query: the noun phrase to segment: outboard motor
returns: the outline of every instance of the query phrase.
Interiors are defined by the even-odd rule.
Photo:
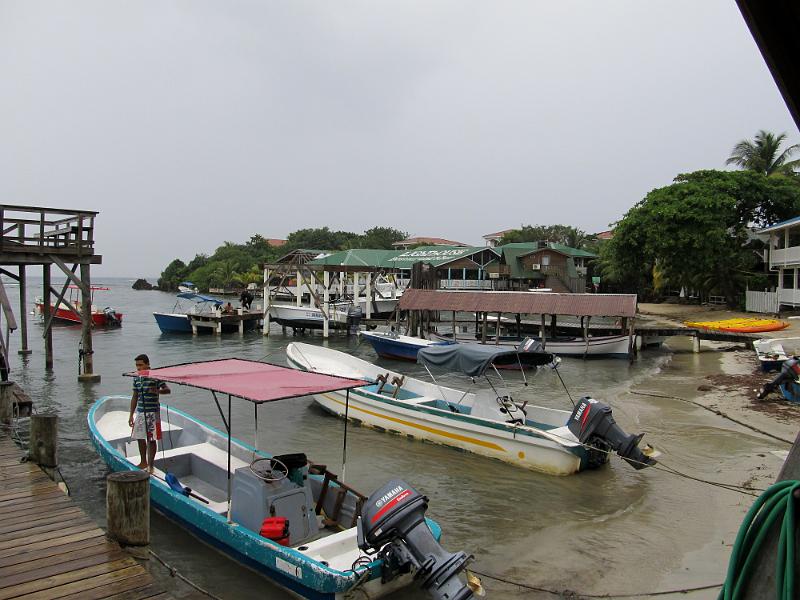
[[[765,384],[757,396],[757,399],[762,400],[770,393],[778,389],[781,385],[795,383],[800,375],[800,360],[796,357],[792,357],[784,362],[779,373],[772,381]]]
[[[107,307],[103,309],[106,320],[106,326],[117,326],[120,324],[115,311],[112,307]]]
[[[568,421],[568,428],[578,439],[582,443],[604,450],[614,450],[627,462],[638,470],[657,463],[654,459],[645,455],[638,446],[644,434],[634,435],[625,433],[616,423],[613,417],[611,408],[607,405],[589,397],[584,397],[578,403],[574,409]]]
[[[426,591],[436,600],[467,600],[473,597],[472,589],[458,576],[471,558],[463,552],[447,553],[434,538],[424,519],[428,499],[401,480],[392,480],[372,494],[366,501],[357,522],[358,547],[370,554],[377,553],[383,560],[382,583],[388,582],[400,574],[409,572],[413,566],[421,588]]]
[[[347,311],[347,317],[348,335],[356,335],[359,329],[361,320],[363,316],[363,312],[360,306],[350,306]]]

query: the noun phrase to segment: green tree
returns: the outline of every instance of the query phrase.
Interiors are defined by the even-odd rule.
[[[354,247],[369,249],[385,249],[390,250],[395,248],[391,245],[395,242],[398,242],[408,238],[408,233],[389,227],[376,226],[366,231],[354,241],[358,244]]]
[[[800,160],[789,161],[790,157],[800,148],[799,144],[791,145],[780,152],[780,147],[786,139],[787,133],[776,135],[761,129],[755,136],[753,140],[741,140],[734,147],[729,158],[725,161],[725,165],[735,165],[747,170],[758,172],[768,176],[777,174],[790,175],[795,175],[795,168],[800,164]]]
[[[747,228],[754,224],[761,226],[795,216],[800,210],[800,186],[784,178],[774,178],[750,171],[729,172],[717,171],[700,171],[677,176],[672,185],[654,190],[628,211],[615,228],[613,238],[601,246],[598,268],[602,275],[620,288],[647,296],[653,289],[653,275],[656,271],[662,285],[672,289],[686,288],[699,290],[703,295],[715,292],[726,297],[731,305],[736,303],[746,277],[752,275],[755,255],[747,245]]]
[[[359,237],[355,233],[340,231],[331,231],[327,226],[322,228],[311,228],[303,229],[290,233],[287,239],[287,243],[284,248],[285,250],[304,249],[329,250],[339,250],[348,248],[351,243]]]
[[[158,280],[158,288],[165,291],[176,291],[179,283],[183,280],[188,272],[187,265],[181,260],[176,258],[165,268]]]
[[[581,248],[587,243],[588,239],[587,234],[583,231],[571,226],[565,225],[553,225],[549,226],[535,225],[524,225],[518,229],[507,232],[500,241],[500,245],[509,243],[526,242],[546,241],[558,243],[574,248]]]

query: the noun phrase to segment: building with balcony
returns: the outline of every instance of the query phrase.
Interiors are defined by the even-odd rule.
[[[756,233],[763,237],[768,236],[768,261],[770,272],[777,272],[777,284],[776,289],[778,306],[800,307],[800,283],[798,279],[798,272],[800,268],[800,217],[796,217],[759,230]]]

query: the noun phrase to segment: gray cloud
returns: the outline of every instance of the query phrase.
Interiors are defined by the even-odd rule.
[[[48,2],[0,0],[0,191],[5,202],[100,210],[98,244],[106,259],[100,275],[155,275],[170,259],[211,251],[225,240],[242,241],[257,232],[279,238],[298,228],[322,226],[359,231],[377,224],[392,225],[418,235],[435,235],[479,244],[481,234],[525,223],[568,223],[589,231],[601,231],[653,188],[667,184],[678,172],[721,167],[733,144],[763,128],[798,136],[787,110],[735,5],[729,2],[416,2],[96,1]]]

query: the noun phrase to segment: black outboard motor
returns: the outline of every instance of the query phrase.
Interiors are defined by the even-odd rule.
[[[616,423],[613,417],[611,408],[607,405],[589,397],[584,397],[578,403],[574,409],[568,421],[568,428],[578,439],[582,443],[605,450],[614,450],[627,462],[638,470],[657,463],[654,459],[645,455],[638,446],[644,434],[634,435],[625,433]]]
[[[757,399],[762,400],[770,393],[778,389],[781,385],[797,381],[800,374],[800,360],[796,357],[784,361],[779,373],[772,381],[765,384],[757,396]]]
[[[102,310],[106,318],[106,326],[119,326],[120,324],[119,320],[117,317],[116,311],[111,307],[107,307]]]
[[[348,335],[355,335],[358,333],[360,322],[363,317],[363,312],[360,306],[350,306],[347,311],[347,319]]]
[[[358,546],[369,554],[378,552],[379,557],[383,559],[382,583],[386,582],[403,573],[408,573],[413,566],[415,570],[415,579],[419,580],[421,588],[429,593],[435,600],[467,600],[473,597],[472,589],[458,576],[471,558],[463,552],[447,553],[434,538],[425,521],[425,514],[428,499],[401,480],[392,480],[376,491],[366,500],[357,523]]]

